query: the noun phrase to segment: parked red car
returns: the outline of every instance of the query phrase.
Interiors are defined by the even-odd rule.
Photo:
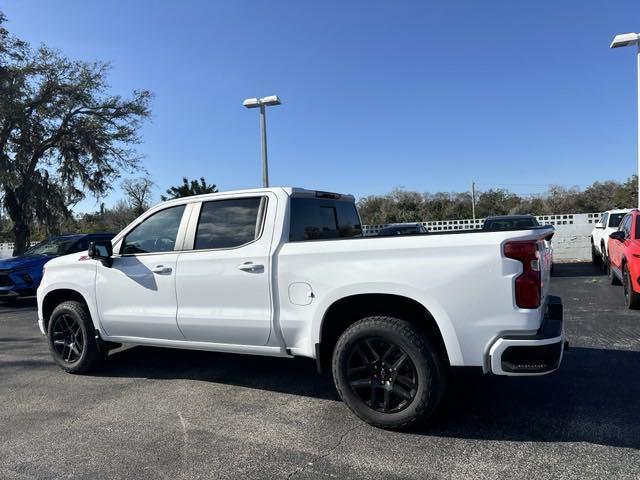
[[[627,307],[633,309],[640,308],[640,213],[639,209],[634,209],[622,219],[617,230],[610,234],[608,241],[609,262],[608,269],[609,278],[612,284],[618,285],[622,284],[624,288],[624,294]]]

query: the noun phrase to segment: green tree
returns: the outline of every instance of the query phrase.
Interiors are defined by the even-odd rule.
[[[504,215],[514,213],[521,201],[520,197],[504,189],[492,189],[479,193],[476,205],[476,213],[478,218],[480,218],[492,215]]]
[[[14,254],[22,254],[29,242],[34,221],[44,224],[49,232],[55,232],[62,219],[70,217],[70,208],[89,193],[98,197],[106,193],[122,171],[131,170],[139,165],[139,157],[131,147],[139,141],[138,131],[142,121],[149,115],[150,92],[143,90],[134,92],[130,100],[110,93],[106,78],[109,66],[105,63],[70,60],[58,52],[45,46],[33,49],[25,42],[14,37],[4,27],[5,17],[0,11],[0,189],[3,205],[11,221],[15,244]]]
[[[195,180],[190,181],[184,176],[182,185],[176,186],[172,186],[166,190],[167,196],[161,195],[162,202],[172,199],[210,193],[215,193],[218,191],[215,184],[207,184],[204,178],[200,177],[199,181]]]

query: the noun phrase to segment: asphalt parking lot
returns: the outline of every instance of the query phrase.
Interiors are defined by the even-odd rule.
[[[563,297],[570,345],[560,371],[548,376],[524,379],[458,374],[439,422],[425,432],[395,433],[372,428],[358,420],[338,399],[329,376],[317,376],[314,361],[279,359],[135,347],[112,355],[105,367],[92,376],[75,376],[64,373],[51,362],[44,339],[37,330],[34,301],[25,300],[12,307],[0,305],[0,479],[71,478],[81,479],[144,478],[156,479],[263,478],[301,479],[306,478],[537,478],[640,478],[640,311],[624,310],[621,288],[608,285],[607,279],[590,265],[557,265],[552,291]]]

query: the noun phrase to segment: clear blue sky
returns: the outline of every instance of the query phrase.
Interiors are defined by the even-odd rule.
[[[624,179],[635,171],[635,61],[633,49],[608,50],[613,34],[640,30],[640,1],[413,1],[216,1],[32,1],[4,0],[2,8],[9,19],[8,29],[34,44],[45,43],[77,59],[112,61],[111,85],[118,94],[142,87],[154,91],[153,117],[143,130],[144,142],[139,148],[159,193],[184,177],[204,177],[224,190],[260,186],[260,170],[257,112],[240,106],[244,97],[279,94],[285,103],[268,111],[268,124],[271,183],[353,193],[359,196],[387,192],[398,185],[416,191],[464,191],[474,179],[483,189],[504,184],[530,184],[510,187],[518,193],[539,192],[548,184],[584,186],[595,180]],[[110,204],[121,194],[116,191],[108,200]],[[83,208],[93,208],[94,202],[84,202]]]

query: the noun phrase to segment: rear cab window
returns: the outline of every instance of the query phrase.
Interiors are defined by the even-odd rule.
[[[353,201],[346,199],[332,198],[298,197],[292,196],[290,202],[291,209],[290,216],[290,226],[289,241],[293,242],[328,239],[362,237],[362,227],[356,207]]]

